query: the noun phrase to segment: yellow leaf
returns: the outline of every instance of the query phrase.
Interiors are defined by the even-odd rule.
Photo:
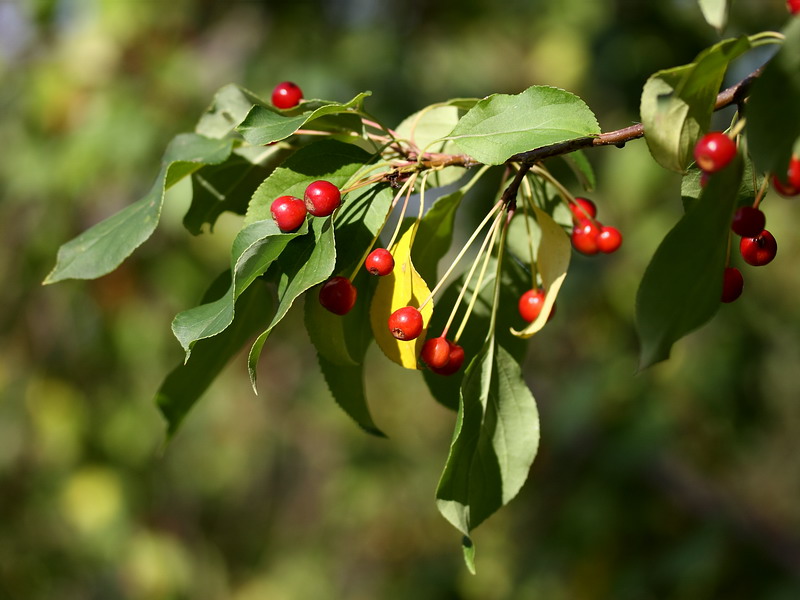
[[[545,292],[545,299],[539,316],[520,332],[512,328],[511,331],[515,336],[526,339],[531,337],[544,326],[555,302],[558,293],[566,275],[571,256],[571,246],[568,236],[560,226],[546,213],[534,205],[535,216],[542,233],[537,254],[537,265]]]
[[[395,262],[393,271],[380,279],[370,307],[370,319],[373,332],[377,344],[388,358],[407,369],[417,369],[417,357],[424,343],[427,327],[433,311],[433,302],[429,302],[421,311],[424,325],[423,333],[414,341],[400,341],[393,337],[388,327],[388,319],[392,312],[404,306],[418,307],[428,296],[430,291],[426,283],[413,266],[410,254],[416,227],[412,226],[408,228],[390,250]]]

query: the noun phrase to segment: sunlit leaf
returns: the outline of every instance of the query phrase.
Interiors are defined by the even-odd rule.
[[[524,380],[518,362],[501,346],[496,346],[494,338],[490,337],[481,351],[470,364],[461,387],[461,397],[457,422],[447,461],[436,492],[437,506],[444,517],[465,535],[517,495],[527,478],[530,467],[537,453],[539,440],[539,418],[535,400]]]
[[[195,130],[198,134],[214,138],[224,138],[234,131],[237,126],[244,120],[254,105],[266,106],[266,103],[251,92],[235,84],[228,84],[217,91],[210,106],[197,123]]]
[[[415,227],[409,227],[390,250],[395,260],[395,267],[391,273],[380,278],[370,309],[370,319],[373,334],[378,345],[388,358],[407,369],[417,369],[417,358],[425,339],[425,334],[433,309],[433,302],[429,302],[421,311],[424,325],[423,333],[414,341],[400,341],[393,337],[388,327],[389,316],[396,310],[405,306],[418,307],[428,296],[430,291],[425,281],[414,268],[411,259],[411,248],[415,231]]]
[[[341,113],[357,113],[362,107],[364,100],[371,92],[361,92],[346,104],[316,101],[303,102],[296,109],[289,111],[280,111],[271,107],[254,105],[242,123],[237,128],[248,143],[255,145],[264,145],[287,138],[305,125],[310,124],[316,119]]]
[[[730,3],[730,0],[698,0],[699,6],[706,21],[719,32],[723,30],[727,22]]]
[[[534,205],[536,222],[541,232],[535,256],[537,261],[537,267],[542,279],[542,285],[545,291],[545,299],[539,316],[522,330],[512,329],[514,335],[527,339],[540,330],[546,323],[567,273],[572,252],[571,243],[563,228],[559,225],[546,213]]]
[[[501,164],[515,154],[570,139],[600,134],[599,126],[593,113],[579,97],[558,88],[543,86],[534,86],[517,95],[506,95],[496,94],[480,101],[462,117],[451,133],[443,139],[451,140],[465,153],[485,164]]]
[[[48,284],[67,279],[93,279],[106,274],[113,270],[139,246],[150,237],[159,222],[166,189],[184,177],[206,165],[223,163],[230,155],[233,141],[212,139],[195,134],[182,134],[175,137],[165,151],[160,172],[149,192],[143,198],[107,219],[93,226],[59,248],[56,265],[44,281]]]

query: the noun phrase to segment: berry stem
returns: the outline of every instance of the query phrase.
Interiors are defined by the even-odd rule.
[[[430,301],[440,289],[464,255],[477,236],[486,224],[503,205],[503,201],[501,200],[496,203],[471,235],[468,240],[429,295],[419,307],[419,311]]]
[[[406,212],[410,197],[413,192],[414,184],[418,174],[415,173],[409,178],[408,183],[407,190],[401,211],[394,231],[387,245],[387,248],[392,248],[402,227],[404,217]]]
[[[381,226],[375,234],[366,250],[356,265],[349,279],[353,281],[369,255],[373,247],[386,225],[400,196],[405,192],[409,185],[413,185],[413,178],[406,181],[395,196],[386,214],[383,222]]]
[[[537,288],[538,271],[533,246],[533,239],[529,221],[528,202],[533,203],[533,188],[527,177],[523,182],[523,215],[525,222],[530,258],[530,266],[532,282],[532,289]]]
[[[471,267],[465,278],[457,299],[454,303],[448,320],[440,336],[445,337],[451,326],[460,305],[465,295],[470,282],[479,263],[488,245],[491,248],[502,214],[501,210],[496,216],[480,247]],[[475,294],[473,294],[471,301],[466,314],[471,312]],[[479,276],[479,281],[476,289],[479,289],[485,267]],[[461,327],[454,340],[456,343],[461,331]],[[487,256],[491,254],[490,250],[487,254]]]
[[[765,175],[762,183],[756,195],[753,205],[754,208],[759,208],[768,187],[769,181],[769,176]]]
[[[467,324],[473,310],[483,283],[496,239],[504,215],[504,211],[500,211],[492,224],[491,235],[486,237],[489,239],[488,248],[485,254],[480,272],[465,313],[458,330],[454,337],[454,344],[458,342]],[[472,276],[475,266],[479,262],[477,257],[470,273],[466,279],[457,303],[459,303],[468,286]]]

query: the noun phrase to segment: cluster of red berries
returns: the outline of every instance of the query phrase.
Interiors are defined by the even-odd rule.
[[[270,209],[273,218],[282,232],[294,232],[304,223],[307,213],[318,217],[326,217],[333,213],[341,204],[341,193],[337,186],[325,180],[317,180],[308,185],[305,190],[303,199],[288,195],[280,196],[273,201]]]
[[[457,372],[461,367],[464,361],[465,355],[463,348],[459,345],[441,336],[427,339],[420,354],[421,358],[431,371],[440,375],[451,375]]]
[[[618,250],[622,243],[622,236],[619,230],[610,226],[605,226],[596,220],[597,210],[596,205],[588,198],[577,197],[569,205],[573,218],[573,228],[571,236],[571,241],[574,248],[581,253],[587,255],[594,255],[600,252],[609,254]]]
[[[762,266],[768,264],[775,258],[777,251],[777,244],[773,235],[765,229],[766,218],[763,212],[758,209],[758,199],[753,206],[743,206],[737,209],[733,217],[731,225],[732,231],[741,237],[739,248],[741,256],[746,263],[753,266]],[[697,143],[694,149],[695,162],[703,172],[704,178],[725,168],[737,154],[737,148],[735,142],[723,132],[710,132],[702,137]],[[785,182],[773,175],[773,187],[781,194],[787,196],[800,194],[800,158],[792,157]],[[737,267],[727,266],[723,274],[723,286],[721,301],[727,303],[732,302],[742,295],[744,279]]]

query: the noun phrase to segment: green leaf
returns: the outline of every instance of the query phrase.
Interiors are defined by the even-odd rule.
[[[453,154],[457,153],[454,142],[442,139],[450,133],[457,124],[461,115],[461,111],[458,106],[447,104],[430,106],[411,115],[398,125],[395,130],[400,138],[407,139],[414,143],[421,151]],[[429,184],[433,187],[441,187],[459,180],[467,170],[462,167],[449,167],[433,172],[428,179]]]
[[[643,89],[640,110],[648,147],[655,160],[665,168],[682,173],[692,160],[693,147],[702,133],[708,130],[716,99],[729,63],[751,47],[750,41],[745,37],[723,41],[701,52],[693,63],[657,72],[649,78]]]
[[[220,335],[200,341],[195,345],[191,356],[188,361],[179,365],[167,376],[156,394],[155,401],[168,423],[168,437],[172,437],[185,416],[222,370],[231,358],[235,356],[248,339],[257,333],[268,321],[274,306],[265,285],[251,285],[239,298],[236,305],[236,315],[232,325]],[[213,290],[220,292],[229,285],[231,275],[227,272],[213,284],[209,295],[216,296]]]
[[[264,181],[253,194],[244,223],[250,223],[271,218],[270,207],[274,199],[283,195],[290,195],[302,198],[306,187],[314,180],[324,179],[342,188],[354,174],[371,159],[371,155],[357,146],[336,140],[324,139],[303,147],[293,154]],[[346,196],[343,201],[345,207],[350,200]]]
[[[278,301],[276,312],[268,326],[259,336],[251,348],[248,358],[248,364],[251,383],[256,394],[257,365],[264,343],[275,326],[281,321],[297,298],[305,291],[327,279],[333,270],[336,262],[333,225],[330,218],[320,219],[311,220],[311,233],[292,240],[286,247],[277,260],[279,270],[277,291]]]
[[[563,160],[567,163],[574,173],[585,191],[593,191],[596,187],[596,179],[594,171],[588,159],[583,151],[578,150],[563,156]]]
[[[507,256],[503,263],[502,282],[500,288],[499,308],[497,312],[496,339],[518,362],[523,359],[528,346],[525,340],[520,339],[511,334],[511,329],[525,325],[518,312],[517,303],[522,293],[530,288],[531,276],[522,266]],[[492,259],[481,287],[468,324],[458,342],[464,349],[467,362],[479,353],[483,347],[490,324],[496,277],[496,260]],[[456,410],[459,404],[460,390],[464,375],[463,369],[449,376],[438,375],[427,369],[422,374],[433,397],[444,406]],[[438,302],[439,309],[435,310],[429,326],[430,331],[442,331],[463,283],[463,274],[442,292]],[[477,283],[475,277],[468,286],[465,296],[467,303],[471,297]],[[458,325],[465,309],[463,305],[454,323]]]
[[[717,311],[719,306],[732,217],[742,176],[742,161],[737,157],[733,163],[710,178],[700,197],[664,239],[656,251],[642,278],[636,300],[636,319],[641,348],[640,355],[640,368],[644,368],[669,357],[672,345],[679,339],[708,321]]]
[[[800,143],[800,53],[800,18],[793,18],[784,30],[785,40],[782,46],[752,85],[747,106],[746,130],[749,149],[756,167],[761,172],[779,173],[785,178],[794,144]]]
[[[699,6],[706,21],[720,33],[725,27],[727,22],[730,3],[730,0],[698,0]]]
[[[412,249],[412,259],[419,273],[430,285],[434,285],[437,280],[437,264],[446,254],[452,242],[455,217],[465,192],[464,187],[454,192],[438,198],[420,221]]]
[[[686,174],[681,181],[681,195],[685,213],[700,198],[703,188],[701,184],[702,172],[699,168],[694,165],[688,169]],[[756,192],[754,175],[753,164],[749,157],[745,155],[743,175],[735,203],[735,207],[753,204]]]
[[[359,296],[353,309],[344,316],[334,315],[320,305],[316,293],[307,294],[305,305],[305,324],[310,338],[317,350],[319,362],[329,388],[336,402],[365,431],[380,436],[385,435],[376,427],[369,410],[364,385],[364,361],[367,349],[373,340],[370,328],[363,325],[369,320],[369,308],[377,283],[376,278],[363,271],[353,280]]]
[[[208,224],[209,230],[213,231],[213,227],[220,215],[225,211],[244,215],[253,193],[269,174],[274,166],[264,167],[252,163],[243,157],[233,155],[229,160],[219,165],[209,165],[192,174],[192,199],[190,207],[184,217],[183,222],[186,229],[195,235],[200,234],[204,225]],[[274,146],[273,154],[280,156],[280,149]]]
[[[235,84],[228,84],[216,92],[211,105],[202,116],[195,127],[196,133],[213,138],[223,138],[234,132],[236,127],[244,120],[254,105],[266,106],[266,103],[251,92]]]
[[[162,166],[159,174],[150,190],[143,198],[107,219],[95,225],[59,248],[56,265],[44,281],[48,284],[67,279],[93,279],[106,274],[113,270],[139,246],[151,236],[159,221],[164,198],[165,190],[182,178],[206,165],[222,163],[230,156],[233,141],[212,139],[196,134],[180,134],[174,138],[167,148],[162,160]]]
[[[492,95],[479,102],[463,116],[450,134],[443,139],[454,141],[457,147],[476,160],[485,164],[501,164],[515,154],[570,139],[600,134],[599,126],[593,113],[579,97],[558,88],[543,86],[534,86],[517,95]]]
[[[298,108],[290,111],[282,111],[264,106],[254,106],[237,129],[250,144],[257,145],[264,145],[287,138],[305,125],[323,117],[343,113],[355,114],[362,110],[364,99],[369,96],[372,92],[362,92],[345,104],[317,101],[303,102]]]
[[[530,467],[537,453],[539,440],[539,418],[535,401],[523,378],[519,365],[510,353],[490,338],[469,366],[461,388],[459,412],[448,458],[436,492],[437,505],[443,516],[465,535],[517,495],[527,478]]]
[[[308,225],[304,223],[299,231],[292,233],[283,233],[271,218],[253,223],[243,228],[234,240],[231,253],[231,262],[232,282],[226,293],[216,301],[207,303],[179,313],[172,322],[172,331],[184,349],[188,360],[193,346],[198,340],[214,336],[225,330],[233,322],[235,303],[240,294],[258,277],[264,273],[283,251],[291,240],[306,233]]]

